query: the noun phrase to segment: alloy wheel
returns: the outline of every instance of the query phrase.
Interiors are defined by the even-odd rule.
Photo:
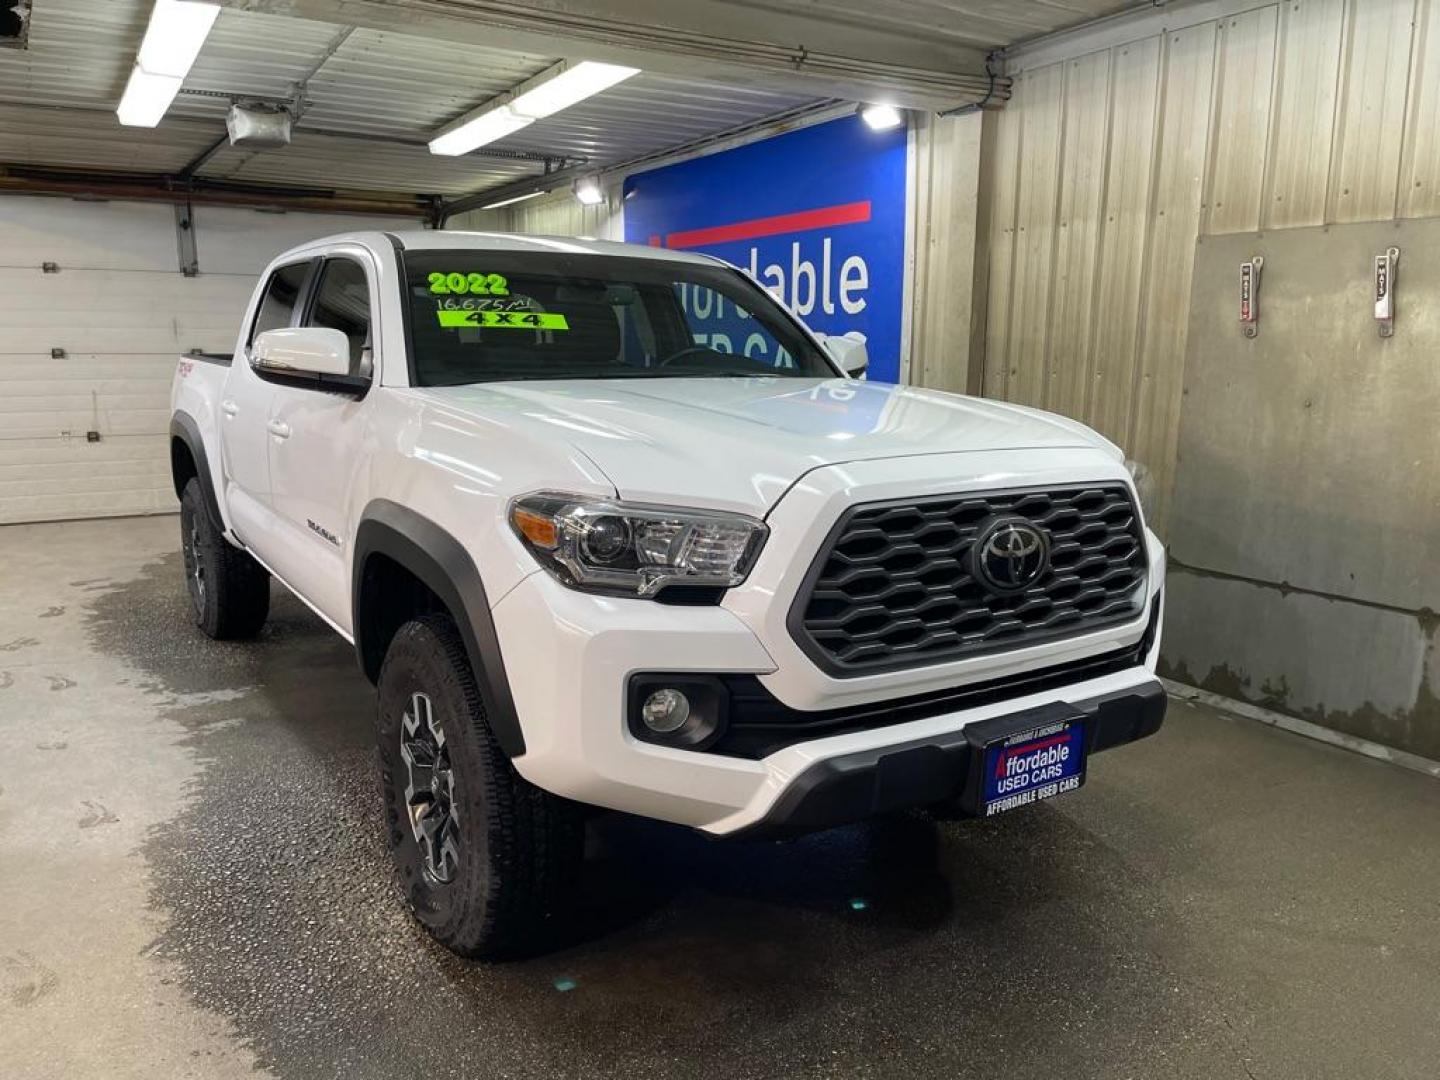
[[[436,882],[447,883],[454,879],[459,863],[459,823],[455,800],[454,777],[443,727],[437,719],[429,695],[418,692],[412,694],[401,720],[401,758],[407,770],[405,801],[413,835],[421,853],[425,875]]]
[[[203,564],[199,554],[201,543],[198,520],[193,516],[186,531],[185,529],[182,551],[189,595],[197,615],[203,615],[206,595],[206,584]]]

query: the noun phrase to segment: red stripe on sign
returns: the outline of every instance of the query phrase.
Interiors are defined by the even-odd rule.
[[[835,226],[868,222],[871,217],[871,202],[866,200],[856,202],[668,234],[665,239],[665,246],[671,248],[685,248],[750,239]]]
[[[1017,747],[1003,748],[997,760],[996,777],[1003,777],[1007,759],[1012,755],[1023,757],[1040,750],[1069,741],[1071,733],[1067,732]]]

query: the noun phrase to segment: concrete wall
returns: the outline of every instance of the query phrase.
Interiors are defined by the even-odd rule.
[[[1175,678],[1423,755],[1440,759],[1437,634],[1440,582],[1429,555],[1440,546],[1440,364],[1440,149],[1440,0],[1201,0],[1173,4],[1026,46],[1008,62],[1017,89],[996,130],[985,376],[986,393],[1066,412],[1094,424],[1151,467],[1160,488],[1153,518],[1173,554],[1163,664]],[[1396,337],[1378,338],[1369,301],[1373,256],[1391,245],[1402,247]],[[1260,336],[1246,340],[1237,327],[1239,261],[1263,254]]]
[[[1436,696],[1440,579],[1433,556],[1440,547],[1440,364],[1440,217],[1201,238],[1195,258],[1171,532],[1170,631],[1163,651],[1167,668],[1179,680],[1294,714],[1440,760],[1440,703]],[[1398,306],[1394,337],[1381,338],[1373,314],[1373,258],[1393,245],[1401,250],[1394,295]],[[1257,337],[1243,337],[1236,319],[1239,262],[1263,256]]]

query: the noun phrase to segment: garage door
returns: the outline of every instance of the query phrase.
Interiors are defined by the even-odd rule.
[[[154,513],[176,509],[168,474],[168,393],[177,353],[195,349],[228,353],[233,348],[237,324],[260,269],[275,253],[313,237],[352,229],[409,227],[398,219],[264,212],[232,208],[195,208],[195,231],[200,274],[189,278],[181,274],[174,209],[170,205],[0,197],[0,490],[0,523]]]

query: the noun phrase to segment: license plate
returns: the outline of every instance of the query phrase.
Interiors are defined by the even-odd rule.
[[[1043,723],[1030,729],[1000,737],[986,743],[983,761],[983,793],[981,815],[987,817],[1078,789],[1084,782],[1084,721],[1080,719],[1062,719]]]

